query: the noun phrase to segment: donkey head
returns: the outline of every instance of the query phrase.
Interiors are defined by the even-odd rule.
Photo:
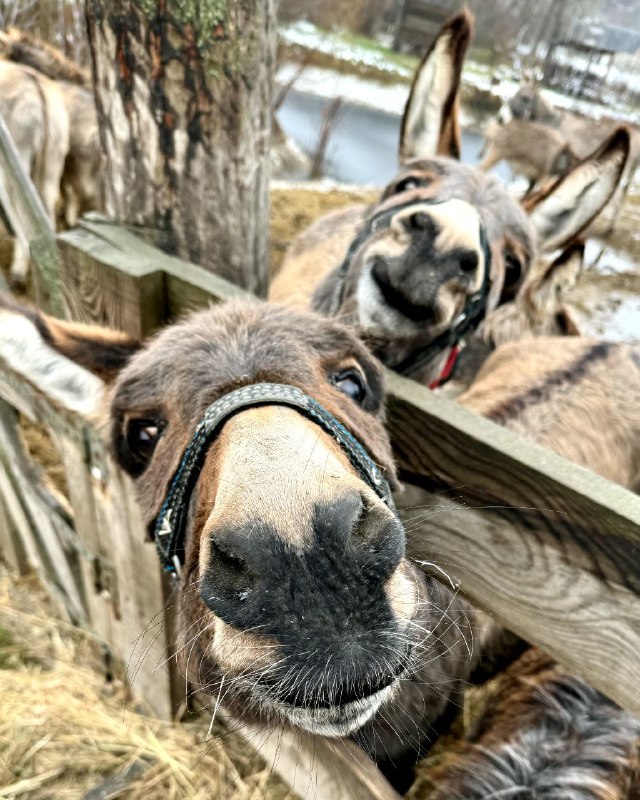
[[[361,727],[394,693],[413,662],[417,632],[435,627],[438,603],[425,603],[426,583],[405,558],[405,532],[394,512],[366,480],[339,439],[350,432],[392,485],[395,481],[389,441],[383,425],[381,368],[349,330],[315,315],[300,315],[253,301],[241,301],[200,312],[158,334],[143,347],[117,337],[105,329],[84,327],[39,316],[33,319],[46,344],[110,381],[109,426],[113,452],[121,466],[134,478],[144,522],[152,532],[185,453],[212,404],[240,388],[265,382],[294,387],[313,399],[332,420],[330,429],[299,409],[265,399],[230,412],[204,450],[189,492],[183,498],[185,538],[181,554],[180,601],[181,663],[193,686],[218,697],[238,715],[286,721],[324,735],[345,735]],[[414,622],[420,607],[421,625]]]
[[[460,134],[457,113],[462,62],[471,37],[472,17],[466,10],[447,22],[416,73],[402,123],[400,143],[401,172],[388,186],[353,241],[344,261],[318,287],[314,296],[315,309],[342,317],[362,330],[386,364],[402,370],[412,353],[463,327],[472,330],[491,310],[517,294],[539,249],[555,249],[571,241],[589,224],[614,193],[630,150],[628,133],[621,129],[596,153],[576,166],[544,194],[522,206],[498,179],[459,162]]]
[[[555,127],[559,126],[561,119],[560,115],[544,98],[534,82],[523,81],[519,89],[501,108],[497,115],[501,123],[506,123],[514,118],[543,123]]]

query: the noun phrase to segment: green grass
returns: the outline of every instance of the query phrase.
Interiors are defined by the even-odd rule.
[[[356,45],[375,53],[379,54],[392,63],[403,69],[413,72],[417,67],[420,59],[416,56],[397,53],[379,42],[371,38],[360,34],[349,33],[345,33],[341,35],[333,34],[329,34],[346,43]]]

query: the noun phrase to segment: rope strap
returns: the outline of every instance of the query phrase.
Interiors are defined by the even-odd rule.
[[[245,409],[267,405],[279,405],[293,408],[321,427],[339,444],[360,476],[391,509],[395,509],[390,487],[379,468],[373,461],[363,446],[335,417],[312,398],[296,387],[290,385],[270,383],[259,383],[242,387],[221,397],[208,407],[181,459],[180,463],[171,480],[167,494],[155,522],[154,537],[160,561],[167,572],[179,575],[184,556],[187,511],[190,499],[209,448],[224,424],[231,416]]]

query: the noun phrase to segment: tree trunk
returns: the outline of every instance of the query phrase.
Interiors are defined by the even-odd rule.
[[[161,234],[159,241],[163,247],[260,295],[266,294],[268,270],[269,154],[275,33],[274,0],[87,0],[87,21],[102,142],[106,155],[106,197],[108,213],[119,221],[157,228]]]

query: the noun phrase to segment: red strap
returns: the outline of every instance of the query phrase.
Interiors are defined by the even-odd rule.
[[[460,353],[460,347],[456,345],[451,348],[448,356],[441,373],[440,376],[429,384],[429,389],[435,389],[442,385],[450,378],[455,366],[458,357]]]

